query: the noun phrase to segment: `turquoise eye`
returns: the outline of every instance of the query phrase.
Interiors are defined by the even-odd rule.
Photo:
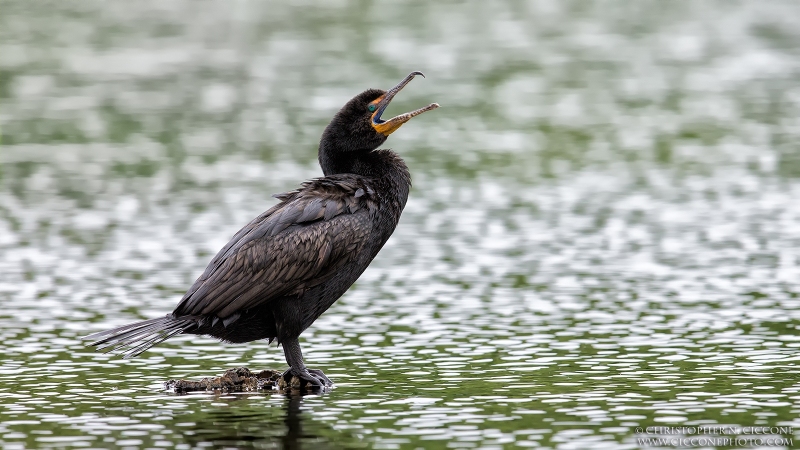
[[[370,112],[374,112],[376,109],[377,108],[376,105],[372,104],[371,103],[368,107],[368,108]]]

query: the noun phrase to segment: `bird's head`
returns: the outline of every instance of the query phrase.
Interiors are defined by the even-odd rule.
[[[342,108],[334,117],[323,134],[321,145],[330,146],[337,151],[343,152],[358,151],[370,151],[375,149],[386,141],[387,137],[412,118],[427,111],[439,108],[438,104],[434,103],[419,109],[396,116],[386,120],[382,116],[392,100],[416,75],[425,76],[420,72],[416,71],[411,73],[394,87],[387,91],[376,89],[369,89],[359,94],[345,104]]]

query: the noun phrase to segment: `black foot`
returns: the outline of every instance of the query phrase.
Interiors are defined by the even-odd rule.
[[[323,390],[332,386],[333,382],[320,370],[303,368],[297,370],[290,368],[282,374],[282,377],[287,386],[291,386],[291,381],[293,377],[297,377],[301,382],[301,386],[304,384],[309,384],[316,388],[323,389]]]

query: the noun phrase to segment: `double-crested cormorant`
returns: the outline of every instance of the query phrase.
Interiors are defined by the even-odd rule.
[[[333,384],[320,370],[308,369],[304,364],[298,337],[349,288],[364,271],[394,231],[407,200],[411,183],[409,171],[401,158],[391,150],[377,150],[390,134],[413,117],[438,107],[437,103],[385,120],[381,117],[390,102],[419,72],[413,72],[389,91],[368,89],[347,102],[323,132],[319,146],[319,162],[325,176],[305,182],[299,189],[276,195],[280,202],[242,228],[216,256],[187,292],[173,312],[164,317],[139,322],[87,336],[95,341],[90,344],[132,357],[169,338],[183,333],[213,336],[227,342],[240,343],[261,339],[276,340],[282,345],[289,368],[283,377],[295,376],[321,388]]]

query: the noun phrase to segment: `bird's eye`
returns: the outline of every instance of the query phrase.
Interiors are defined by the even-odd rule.
[[[373,104],[371,104],[368,107],[368,109],[370,112],[374,112],[376,110],[377,106]]]

